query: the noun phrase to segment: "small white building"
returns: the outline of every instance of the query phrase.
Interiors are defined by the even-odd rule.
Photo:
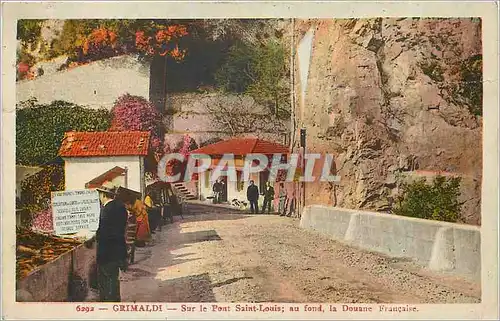
[[[105,182],[114,181],[123,186],[139,192],[144,196],[145,188],[145,159],[148,154],[150,132],[128,131],[130,132],[67,132],[60,147],[59,154],[65,162],[65,190],[83,189],[99,181]]]
[[[198,194],[200,199],[204,200],[213,195],[213,185],[216,178],[212,177],[213,172],[219,162],[222,155],[227,154],[233,154],[235,160],[234,164],[237,177],[237,181],[231,181],[226,176],[219,177],[224,183],[224,190],[223,194],[227,195],[224,200],[230,203],[234,200],[247,202],[247,189],[251,179],[259,189],[261,195],[269,176],[269,170],[265,170],[258,173],[251,173],[249,179],[245,182],[243,173],[245,156],[249,154],[262,154],[268,156],[270,164],[272,157],[275,153],[279,154],[288,155],[289,151],[288,147],[277,143],[266,141],[256,138],[234,138],[206,146],[190,152],[192,154],[202,154],[209,155],[212,159],[212,166],[206,171],[200,174],[198,180]],[[263,201],[263,197],[259,197],[259,206],[261,206]],[[277,193],[277,187],[278,183],[273,182],[275,187],[275,193]]]

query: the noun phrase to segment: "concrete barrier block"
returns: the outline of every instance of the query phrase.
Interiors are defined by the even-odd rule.
[[[455,269],[458,273],[469,276],[477,281],[481,281],[481,238],[480,229],[476,227],[471,227],[467,229],[463,228],[453,228],[454,250],[456,251],[454,252],[456,264]]]
[[[454,235],[452,227],[441,227],[436,233],[431,256],[428,266],[431,270],[440,271],[450,271],[455,269],[455,262]]]
[[[349,223],[344,236],[344,240],[347,242],[355,244],[354,243],[359,239],[358,235],[358,233],[360,226],[360,215],[357,213],[355,213],[350,216]]]
[[[401,257],[410,258],[434,271],[447,271],[476,280],[480,280],[481,274],[480,231],[478,227],[452,223],[427,220],[379,213],[313,205],[308,207],[303,213],[300,226],[307,229],[315,230],[335,240],[344,242],[363,249],[379,252],[394,257]]]

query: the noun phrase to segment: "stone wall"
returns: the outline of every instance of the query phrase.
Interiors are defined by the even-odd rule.
[[[277,119],[264,107],[256,103],[252,98],[247,96],[239,97],[214,93],[169,93],[166,100],[165,123],[168,133],[168,138],[175,144],[181,141],[184,134],[188,134],[193,137],[198,145],[214,139],[226,139],[237,136],[251,136],[281,143],[285,143],[289,138],[289,121]]]
[[[16,302],[55,302],[78,301],[84,301],[89,292],[89,286],[91,282],[92,270],[95,264],[96,256],[96,251],[95,247],[88,249],[83,244],[76,248],[62,255],[55,260],[48,263],[42,266],[21,280],[17,280],[16,291]]]
[[[55,100],[61,100],[92,108],[102,108],[111,109],[118,97],[126,93],[148,98],[150,94],[150,70],[149,66],[138,61],[135,57],[126,55],[97,61],[68,70],[64,70],[45,74],[34,79],[19,81],[16,87],[16,103],[36,97],[39,103],[48,104]]]

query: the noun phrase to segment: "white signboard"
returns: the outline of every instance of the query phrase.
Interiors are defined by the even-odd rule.
[[[69,191],[52,192],[52,202],[53,224],[56,235],[76,233],[82,230],[96,231],[98,227],[100,211],[100,205],[98,192],[94,190],[73,190]]]

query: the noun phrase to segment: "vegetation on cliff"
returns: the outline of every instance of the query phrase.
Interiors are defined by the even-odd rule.
[[[418,218],[452,222],[456,222],[460,219],[461,205],[459,201],[460,191],[460,187],[461,177],[450,177],[436,176],[431,183],[428,183],[425,178],[422,178],[410,183],[403,184],[402,188],[402,192],[398,197],[395,208],[393,210],[394,214]]]

